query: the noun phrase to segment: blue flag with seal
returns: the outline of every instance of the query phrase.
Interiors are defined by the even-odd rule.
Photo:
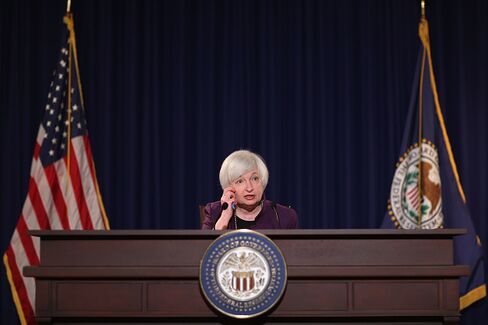
[[[391,187],[387,213],[381,228],[417,229],[466,228],[468,234],[454,238],[454,253],[455,263],[459,265],[470,265],[470,275],[460,278],[460,311],[486,296],[486,287],[484,277],[484,267],[480,240],[476,233],[466,202],[465,196],[460,181],[438,98],[433,70],[427,20],[423,16],[419,25],[419,34],[422,44],[419,54],[407,119],[402,141],[400,157],[397,164]]]

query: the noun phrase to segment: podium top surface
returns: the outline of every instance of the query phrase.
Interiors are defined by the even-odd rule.
[[[455,236],[466,234],[466,229],[459,229],[416,230],[378,229],[309,229],[277,230],[266,229],[258,230],[259,232],[272,238],[359,238],[372,238],[376,237],[387,238],[421,238],[425,237],[432,238],[451,238]],[[215,238],[229,231],[203,230],[196,229],[182,230],[174,230],[162,229],[160,230],[73,230],[68,231],[60,230],[33,230],[28,232],[33,236],[42,238],[43,240],[74,239],[85,239],[104,238],[108,239],[123,238],[145,238],[149,239],[160,238],[185,238],[202,239]]]

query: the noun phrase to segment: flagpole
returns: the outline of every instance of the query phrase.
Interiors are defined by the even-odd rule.
[[[418,213],[417,228],[421,229],[422,217],[422,200],[423,196],[422,179],[422,152],[423,130],[423,109],[422,105],[423,85],[423,81],[425,64],[426,50],[424,46],[419,86],[419,123],[418,146],[419,153],[418,168],[418,209]],[[425,0],[421,0],[421,21],[425,19]]]
[[[67,0],[67,11],[63,21],[66,24],[69,31],[68,61],[68,78],[67,117],[67,158],[67,178],[66,187],[68,188],[71,184],[71,119],[71,109],[72,93],[71,91],[72,87],[72,83],[73,63],[72,56],[74,49],[74,26],[73,19],[71,11],[71,0]],[[66,204],[66,214],[69,218],[68,206]],[[68,191],[66,188],[66,193]]]
[[[72,25],[71,14],[69,11],[69,4],[68,7],[68,11],[65,17],[66,18],[65,23],[66,21],[69,31],[70,35],[69,40],[70,40],[69,44],[68,53],[68,87],[67,92],[68,90],[67,107],[67,126],[68,130],[67,135],[67,177],[68,181],[66,183],[66,187],[70,187],[71,171],[71,107],[72,71],[72,40],[71,42],[72,29],[70,25]],[[68,205],[66,205],[66,215],[69,216]],[[70,3],[70,0],[67,1]]]
[[[72,73],[76,73],[76,80],[75,80],[81,105],[81,109],[85,112],[85,106],[78,61],[73,15],[70,11],[71,0],[68,0],[68,11],[64,18],[64,21],[67,25],[69,30],[69,73],[68,108],[68,134],[71,135],[71,100],[72,92],[71,94],[72,84]],[[103,221],[106,229],[110,229],[108,220],[99,188],[98,181],[95,181],[95,188],[100,207]],[[71,136],[68,139],[68,149],[67,153],[68,163],[68,175],[70,175],[70,156]],[[91,167],[95,170],[94,162],[90,161]]]
[[[443,116],[441,110],[435,82],[435,76],[434,76],[429,38],[428,25],[427,21],[424,17],[419,27],[419,34],[423,44],[424,48],[427,53],[427,58],[429,62],[430,70],[429,69],[431,86],[434,96],[434,102],[444,141],[445,141],[446,147],[450,162],[452,168],[459,192],[463,202],[466,203],[466,199],[464,191],[461,184],[459,175],[452,150],[449,138],[447,132]]]

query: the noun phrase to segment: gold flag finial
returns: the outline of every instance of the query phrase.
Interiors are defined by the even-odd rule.
[[[69,13],[71,10],[71,0],[67,0],[67,8],[66,12]]]
[[[421,0],[421,15],[423,19],[425,16],[425,0]]]

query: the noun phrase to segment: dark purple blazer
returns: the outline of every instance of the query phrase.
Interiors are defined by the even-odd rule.
[[[294,209],[278,204],[274,204],[272,201],[264,200],[262,209],[255,219],[256,223],[251,229],[293,229],[297,228],[297,223],[298,219],[297,214]],[[217,221],[220,217],[222,210],[220,201],[207,203],[204,210],[205,214],[205,218],[202,225],[202,229],[213,229]],[[228,229],[235,229],[234,219],[231,218],[228,225]]]

